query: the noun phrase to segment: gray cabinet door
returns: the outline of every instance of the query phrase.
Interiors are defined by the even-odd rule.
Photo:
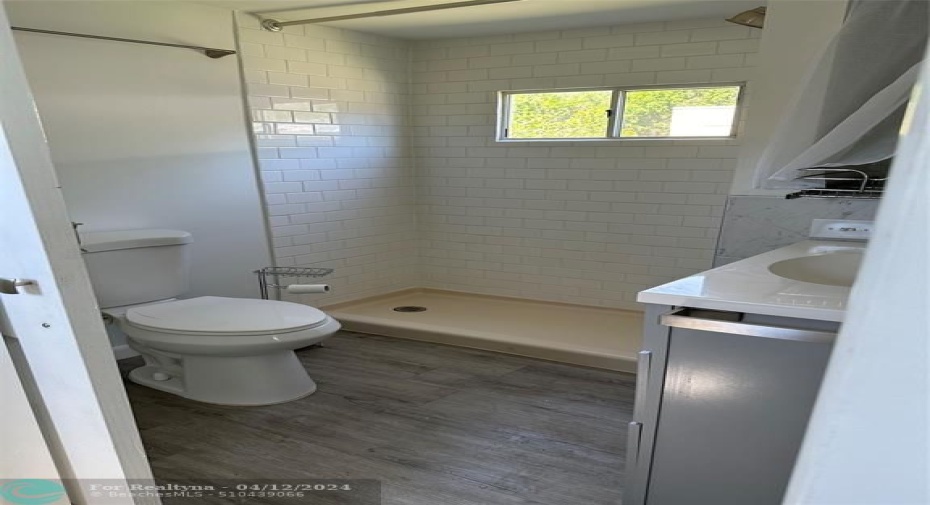
[[[647,505],[777,505],[781,503],[833,344],[781,340],[673,327],[669,340],[667,365],[646,501]]]

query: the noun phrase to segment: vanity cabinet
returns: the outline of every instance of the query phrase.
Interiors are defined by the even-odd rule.
[[[623,505],[780,505],[823,377],[839,323],[657,305],[648,305],[643,349],[639,356],[635,413],[629,428],[627,483]]]

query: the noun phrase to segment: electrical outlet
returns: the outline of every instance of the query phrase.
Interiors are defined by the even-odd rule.
[[[869,240],[875,224],[871,221],[838,220],[822,219],[815,219],[812,223],[809,236],[816,239],[863,240]]]

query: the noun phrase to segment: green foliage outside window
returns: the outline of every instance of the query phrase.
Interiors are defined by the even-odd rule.
[[[608,129],[609,121],[607,110],[611,108],[612,90],[522,93],[510,95],[510,113],[507,137],[512,139],[599,138],[609,137]],[[664,137],[669,135],[674,107],[705,106],[736,106],[740,90],[738,86],[713,88],[631,90],[624,92],[624,104],[623,119],[620,131],[620,137]]]
[[[673,108],[695,106],[736,106],[740,87],[726,87],[724,88],[665,89],[634,91],[626,92],[623,122],[620,137],[662,137],[670,135]]]
[[[607,110],[611,107],[612,91],[598,91],[537,93],[511,95],[510,110],[509,138],[596,138],[607,136],[608,121]]]

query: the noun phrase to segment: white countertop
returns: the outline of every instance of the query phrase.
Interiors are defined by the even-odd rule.
[[[810,240],[801,242],[640,292],[637,301],[645,303],[741,312],[839,322],[843,320],[850,288],[817,284],[783,278],[770,272],[767,266],[782,260],[852,249],[863,249],[866,244],[857,242],[827,241]]]

